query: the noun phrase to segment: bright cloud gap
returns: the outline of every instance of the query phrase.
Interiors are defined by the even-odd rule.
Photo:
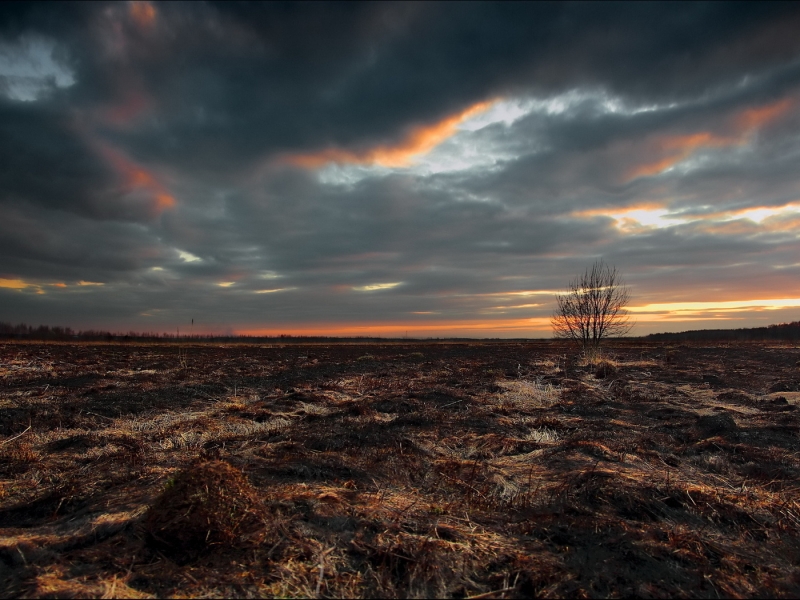
[[[4,93],[8,99],[23,102],[35,102],[48,93],[49,90],[68,88],[75,84],[74,73],[57,58],[56,42],[40,36],[23,36],[15,42],[0,42],[0,93]]]
[[[616,114],[632,116],[640,113],[674,109],[678,105],[674,103],[632,106],[621,97],[616,97],[603,90],[587,90],[577,89],[546,98],[516,98],[502,99],[477,105],[478,109],[473,108],[466,111],[467,116],[453,126],[451,135],[442,137],[437,143],[417,153],[409,153],[406,164],[383,164],[378,160],[361,164],[350,164],[346,161],[337,160],[332,153],[330,159],[318,165],[317,177],[321,183],[331,185],[351,185],[365,178],[385,175],[395,171],[424,175],[480,169],[490,169],[505,161],[515,159],[513,149],[500,146],[488,147],[485,140],[474,140],[475,135],[487,127],[501,125],[509,128],[517,121],[525,117],[537,114],[553,116],[563,115],[575,110],[580,106],[590,106],[600,114]]]
[[[615,227],[623,232],[634,233],[648,229],[661,229],[694,223],[723,223],[740,220],[746,220],[757,225],[767,225],[766,221],[800,216],[800,204],[792,203],[783,206],[775,207],[762,207],[722,211],[710,209],[706,212],[680,210],[674,211],[667,207],[643,206],[639,207],[595,209],[587,211],[576,211],[570,214],[574,217],[585,218],[607,217],[614,220]]]
[[[351,289],[361,292],[369,292],[385,290],[394,288],[398,286],[402,285],[402,282],[393,282],[389,283],[378,283],[370,284],[362,286],[356,286]]]

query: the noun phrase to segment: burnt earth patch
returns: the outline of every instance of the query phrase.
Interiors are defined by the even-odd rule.
[[[611,372],[599,373],[574,347],[562,342],[432,342],[309,343],[279,339],[263,344],[140,344],[0,344],[0,588],[13,597],[288,597],[786,597],[800,596],[796,568],[800,531],[797,391],[799,350],[792,345],[747,343],[665,345],[637,340],[613,340],[603,351]]]

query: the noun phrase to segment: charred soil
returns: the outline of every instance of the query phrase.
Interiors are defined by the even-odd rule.
[[[0,597],[310,596],[315,597],[722,597],[800,596],[800,348],[782,343],[671,344],[631,341],[608,344],[601,364],[584,364],[569,345],[553,342],[217,345],[18,343],[0,344]]]

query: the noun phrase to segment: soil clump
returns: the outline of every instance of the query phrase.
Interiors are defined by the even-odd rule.
[[[179,564],[185,564],[218,547],[241,542],[242,536],[264,528],[267,522],[267,513],[255,490],[240,471],[223,461],[197,461],[178,473],[167,485],[164,491],[145,515],[144,523],[148,544]]]

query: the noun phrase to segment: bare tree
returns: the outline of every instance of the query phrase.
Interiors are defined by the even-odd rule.
[[[575,340],[580,343],[584,351],[596,357],[602,338],[622,336],[630,331],[632,324],[625,308],[630,299],[629,290],[622,280],[615,267],[607,266],[602,259],[597,261],[581,275],[575,278],[570,284],[567,293],[556,295],[557,307],[551,319],[555,338]]]

